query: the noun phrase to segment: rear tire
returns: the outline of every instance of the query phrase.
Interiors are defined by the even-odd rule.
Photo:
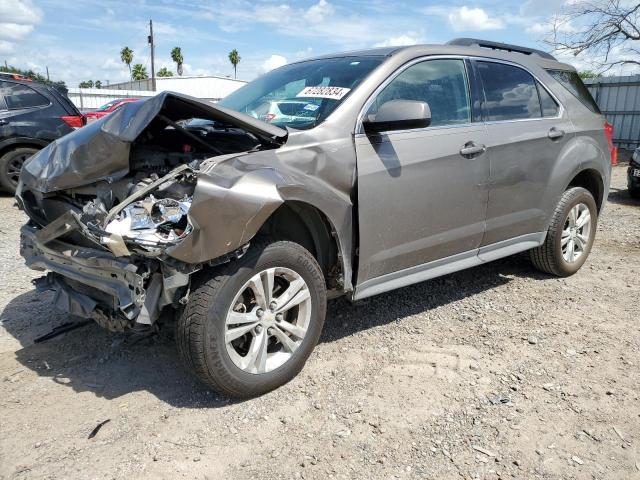
[[[326,293],[324,277],[314,257],[304,248],[293,242],[280,241],[272,243],[255,243],[244,256],[204,275],[194,289],[177,323],[176,339],[181,358],[200,380],[214,389],[233,397],[252,397],[268,392],[286,383],[299,373],[320,338],[326,311]]]
[[[629,194],[631,198],[636,199],[640,199],[640,189],[634,188],[629,188]]]
[[[22,147],[20,148],[16,148],[5,153],[0,159],[0,187],[4,190],[12,194],[15,193],[18,183],[20,171],[25,161],[39,150],[27,147]]]
[[[593,197],[589,191],[581,187],[573,187],[563,193],[554,213],[543,245],[530,250],[530,257],[533,264],[536,268],[544,272],[561,277],[566,277],[574,274],[580,269],[588,257],[594,241],[597,224],[597,207]]]

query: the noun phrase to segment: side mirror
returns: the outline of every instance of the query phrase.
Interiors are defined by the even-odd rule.
[[[431,122],[431,114],[429,105],[425,102],[409,100],[392,100],[384,103],[379,109],[377,113],[368,115],[363,122],[364,132],[371,133],[376,133],[384,131],[420,128],[424,128],[429,126]]]

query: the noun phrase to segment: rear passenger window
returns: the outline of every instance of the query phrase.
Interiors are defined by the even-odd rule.
[[[541,117],[541,108],[535,81],[531,74],[520,68],[513,66],[499,63],[487,62],[477,62],[479,73],[483,83],[486,97],[485,106],[487,113],[487,121],[494,121],[537,118]]]
[[[432,117],[431,126],[437,126],[469,123],[471,119],[471,110],[467,82],[466,69],[462,60],[444,60],[429,60],[410,66],[396,77],[379,93],[367,114],[375,114],[381,105],[392,100],[411,100],[428,102]]]
[[[0,89],[4,97],[9,110],[29,108],[48,105],[50,103],[48,99],[34,90],[27,86],[19,84],[14,84],[7,82],[2,82]]]
[[[538,89],[542,111],[542,115],[545,117],[553,117],[557,115],[559,110],[559,106],[553,98],[545,88],[538,82],[536,82]]]

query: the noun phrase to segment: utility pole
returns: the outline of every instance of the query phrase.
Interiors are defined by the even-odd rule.
[[[148,42],[150,46],[151,52],[151,71],[152,91],[156,91],[155,69],[154,58],[154,45],[153,28],[152,19],[149,22],[150,33],[148,37]]]
[[[49,71],[48,66],[46,66],[47,80],[48,81],[50,81],[49,75]]]

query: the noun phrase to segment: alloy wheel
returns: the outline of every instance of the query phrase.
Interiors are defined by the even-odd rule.
[[[24,163],[33,153],[22,153],[16,155],[11,158],[7,165],[7,176],[12,184],[15,186],[17,186],[22,167]]]
[[[280,267],[266,269],[258,273],[245,283],[236,295],[227,314],[225,325],[225,342],[227,351],[234,364],[243,371],[254,374],[263,374],[276,369],[288,361],[303,342],[310,323],[312,306],[309,287],[301,276],[291,269]]]
[[[582,257],[588,248],[591,231],[591,214],[587,205],[583,203],[579,203],[572,207],[565,222],[561,237],[561,242],[562,254],[565,261],[569,263],[575,262]]]

